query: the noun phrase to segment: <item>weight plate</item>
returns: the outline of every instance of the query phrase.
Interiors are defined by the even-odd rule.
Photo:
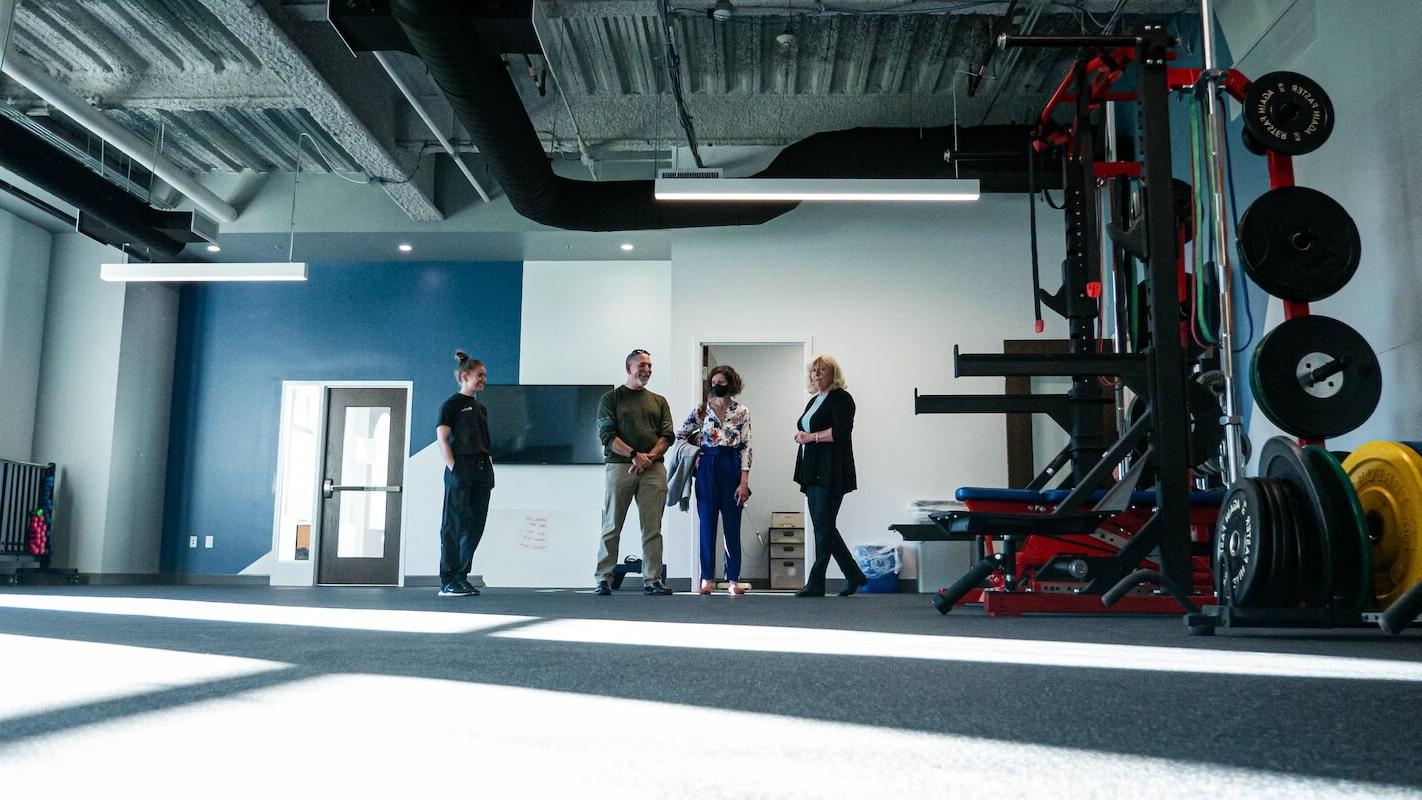
[[[1381,607],[1386,608],[1404,592],[1422,579],[1422,455],[1405,444],[1375,440],[1355,449],[1344,462],[1343,466],[1355,490],[1364,515],[1372,548],[1372,579],[1374,596]]]
[[[1264,604],[1270,607],[1283,607],[1287,605],[1287,596],[1290,589],[1291,580],[1287,563],[1289,547],[1284,540],[1289,512],[1283,505],[1283,498],[1278,492],[1278,482],[1270,479],[1257,479],[1267,511],[1268,527],[1268,544],[1269,566],[1267,590],[1264,594]]]
[[[1304,536],[1318,555],[1314,584],[1305,588],[1304,592],[1311,606],[1321,606],[1331,603],[1336,582],[1337,559],[1335,546],[1327,523],[1328,511],[1319,492],[1319,486],[1306,465],[1301,448],[1288,437],[1276,436],[1266,442],[1261,452],[1259,467],[1261,476],[1278,479],[1290,484],[1300,502],[1294,508],[1295,521]]]
[[[1304,456],[1321,482],[1321,492],[1334,508],[1330,516],[1330,526],[1336,534],[1334,539],[1340,553],[1340,563],[1345,566],[1340,571],[1340,580],[1347,591],[1339,590],[1344,607],[1361,610],[1371,605],[1371,547],[1369,543],[1365,517],[1347,474],[1331,453],[1320,446],[1308,445],[1303,448]]]
[[[1304,502],[1290,484],[1278,482],[1275,487],[1288,511],[1286,515],[1286,527],[1291,555],[1290,561],[1294,568],[1288,607],[1296,607],[1308,601],[1307,591],[1312,587],[1320,585],[1321,581],[1317,578],[1318,559],[1310,548],[1304,529],[1300,523],[1301,514],[1297,511]],[[1322,600],[1320,592],[1320,604]]]
[[[1326,194],[1306,187],[1288,186],[1270,190],[1252,202],[1239,221],[1238,244],[1245,271],[1254,282],[1271,295],[1295,302],[1314,302],[1333,295],[1350,281],[1356,272],[1361,259],[1361,241],[1355,222],[1343,207]]]
[[[1218,455],[1223,441],[1224,429],[1221,419],[1222,411],[1218,395],[1192,375],[1186,386],[1187,411],[1189,416],[1188,451],[1188,466],[1196,467]],[[1129,423],[1133,424],[1139,420],[1146,410],[1147,403],[1143,397],[1138,396],[1132,400],[1127,412]],[[1147,444],[1143,443],[1135,449],[1136,455],[1144,455]]]
[[[1246,127],[1241,129],[1241,138],[1245,148],[1251,153],[1258,156],[1266,156],[1268,151],[1261,143],[1250,134],[1249,129]]]
[[[1326,93],[1317,83],[1298,73],[1279,71],[1263,75],[1251,83],[1245,93],[1242,114],[1245,128],[1260,146],[1288,155],[1303,155],[1316,149],[1329,139],[1334,123],[1332,105]]]
[[[1350,432],[1366,422],[1378,405],[1382,389],[1381,373],[1377,358],[1364,338],[1346,324],[1328,317],[1313,315],[1286,320],[1264,336],[1254,350],[1250,368],[1251,389],[1259,409],[1283,431],[1306,439],[1327,439]]]
[[[1227,598],[1232,605],[1252,607],[1257,605],[1262,585],[1261,574],[1266,555],[1261,552],[1261,544],[1266,533],[1267,522],[1260,487],[1255,479],[1244,478],[1234,484],[1222,503],[1217,529],[1215,548],[1215,562],[1217,566],[1217,591],[1222,601]]]

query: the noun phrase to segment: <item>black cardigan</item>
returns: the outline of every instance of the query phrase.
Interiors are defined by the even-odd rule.
[[[803,444],[797,456],[794,478],[803,491],[809,485],[823,485],[842,494],[855,491],[857,484],[852,442],[852,433],[855,410],[855,404],[850,394],[842,388],[832,389],[810,420],[809,432],[815,432],[831,428],[833,441]],[[813,397],[806,403],[806,412],[814,401]]]

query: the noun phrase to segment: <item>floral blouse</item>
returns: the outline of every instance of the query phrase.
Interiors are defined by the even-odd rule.
[[[678,438],[686,438],[693,434],[700,433],[699,440],[695,443],[702,448],[717,447],[741,448],[741,469],[747,472],[751,467],[752,460],[751,429],[749,408],[732,399],[729,403],[725,420],[718,418],[708,403],[704,408],[704,418],[698,420],[699,407],[690,412],[677,434]]]

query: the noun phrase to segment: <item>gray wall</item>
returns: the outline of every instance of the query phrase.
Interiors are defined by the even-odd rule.
[[[115,419],[102,567],[106,573],[157,573],[163,525],[163,506],[178,304],[178,288],[160,284],[131,284],[125,289],[118,374],[115,395]]]
[[[5,211],[0,211],[0,458],[25,461],[33,460],[32,449],[45,313],[46,296],[48,290],[51,237],[49,233]]]
[[[165,287],[134,287],[99,280],[99,264],[120,258],[116,252],[77,234],[54,235],[45,315],[42,358],[45,368],[39,377],[33,459],[59,464],[54,540],[55,566],[75,568],[86,573],[157,573],[176,307],[176,292]]]

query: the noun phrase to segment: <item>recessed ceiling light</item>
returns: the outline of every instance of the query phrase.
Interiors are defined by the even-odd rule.
[[[412,251],[413,249],[412,245],[407,243],[402,243],[397,246],[399,251],[408,253]]]
[[[623,243],[619,246],[621,250],[630,252],[635,249],[633,243]]]
[[[208,252],[215,253],[221,250],[220,246],[213,244],[209,244],[206,248]]]

